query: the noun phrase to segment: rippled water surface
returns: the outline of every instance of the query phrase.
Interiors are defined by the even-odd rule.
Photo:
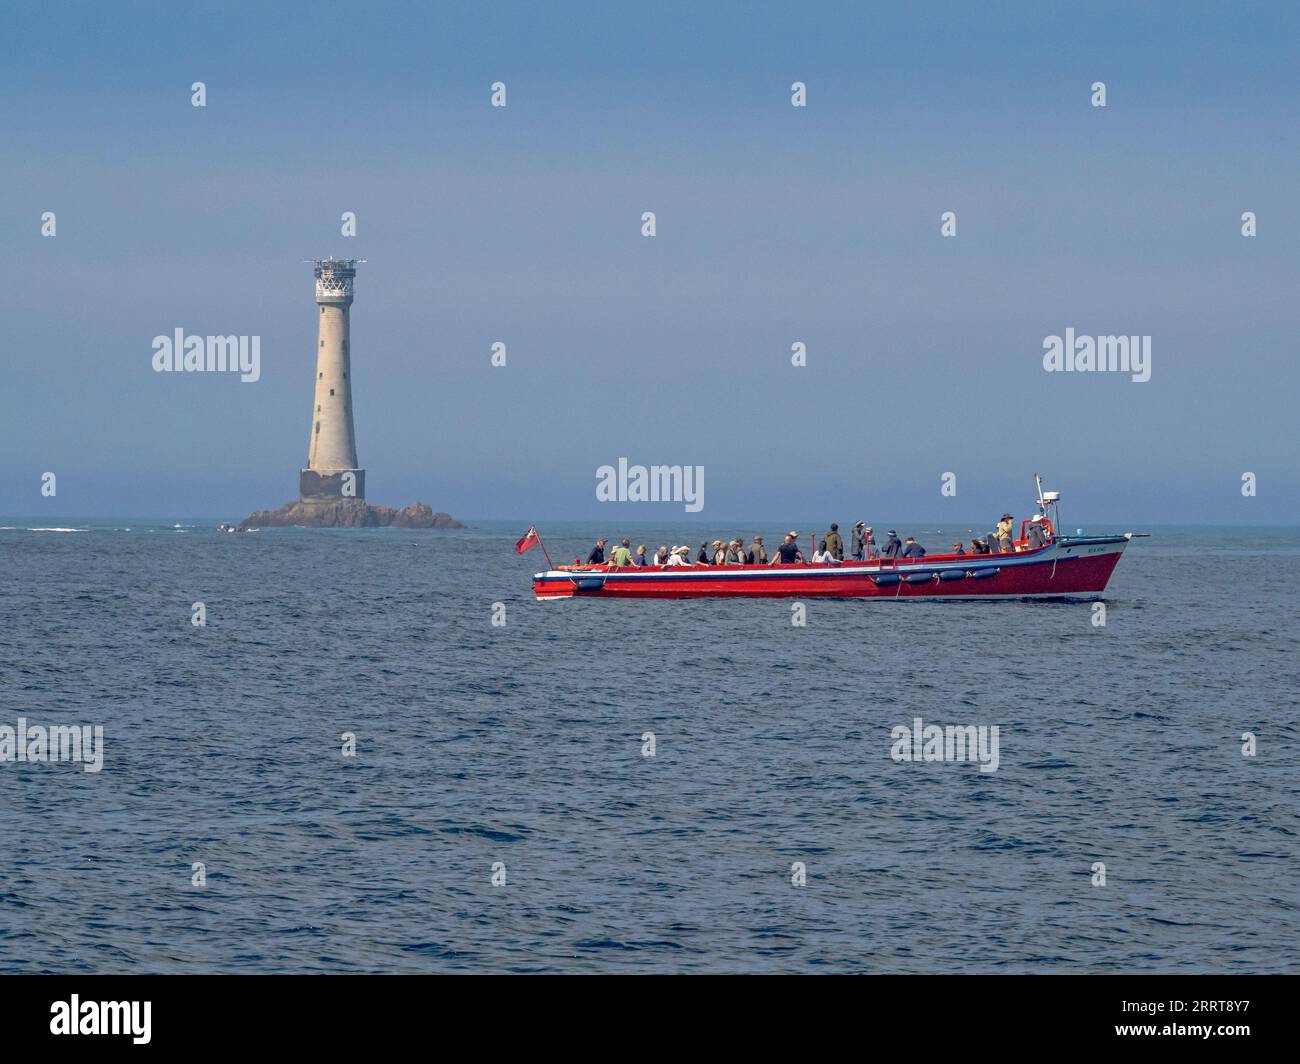
[[[1130,547],[1110,584],[1106,627],[1094,627],[1089,604],[807,602],[807,627],[792,627],[789,601],[533,602],[528,577],[543,558],[512,551],[527,522],[451,531],[274,530],[237,536],[159,521],[51,522],[83,531],[28,531],[39,522],[1,521],[0,724],[89,723],[105,728],[105,768],[0,762],[6,840],[0,859],[0,971],[450,971],[1277,972],[1300,968],[1297,838],[1300,662],[1300,531],[1164,529]],[[891,760],[892,727],[924,722],[1000,726],[1000,768]],[[559,526],[544,534],[556,561],[586,552],[590,528]],[[651,547],[753,529],[637,529]],[[357,757],[341,756],[342,733],[356,733]],[[190,624],[193,602],[206,604],[206,627]],[[1258,756],[1242,756],[1245,731],[1257,735]],[[807,886],[791,885],[794,863],[807,866]],[[1105,862],[1106,886],[1093,886],[1093,862]],[[655,733],[656,755],[642,757],[644,732]],[[191,885],[194,863],[206,866],[206,886]],[[506,625],[492,626],[493,603],[504,603]]]

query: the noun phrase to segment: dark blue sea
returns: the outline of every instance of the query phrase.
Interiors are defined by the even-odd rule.
[[[481,524],[463,531],[277,530],[231,535],[195,520],[7,520],[0,532],[0,723],[102,725],[103,770],[92,774],[76,763],[0,762],[5,834],[0,863],[0,972],[1293,972],[1300,969],[1300,529],[1156,528],[1129,547],[1109,586],[1104,627],[1088,603],[807,602],[806,626],[793,626],[790,601],[534,602],[528,579],[544,558],[512,550],[528,522]],[[893,760],[891,729],[924,723],[999,726],[1000,765]],[[653,547],[781,527],[627,528]],[[557,563],[589,548],[592,525],[542,527]],[[967,529],[910,526],[921,541],[939,547]]]

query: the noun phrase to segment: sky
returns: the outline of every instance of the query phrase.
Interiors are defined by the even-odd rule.
[[[360,257],[352,330],[355,423],[369,501],[400,506],[417,499],[464,519],[673,519],[987,515],[1026,508],[1035,471],[1062,492],[1072,519],[1098,522],[1300,524],[1299,285],[1300,8],[1292,4],[365,3],[9,4],[0,9],[0,267],[5,323],[0,349],[0,515],[202,516],[232,519],[294,499],[307,452],[316,342],[311,257]],[[261,378],[153,372],[152,337],[186,333],[260,336]],[[1065,333],[1151,336],[1151,377],[1044,371],[1043,340]],[[618,462],[705,467],[704,505],[597,502],[596,470]],[[806,83],[807,107],[790,106],[793,82]],[[956,236],[941,236],[942,212],[956,212]],[[356,236],[340,234],[343,211],[357,214]],[[491,106],[492,83],[505,82],[507,106]],[[206,107],[191,106],[193,82],[206,84]],[[41,495],[43,473],[57,474],[57,495]],[[1242,236],[1244,211],[1255,212],[1257,236]],[[506,366],[490,364],[493,343],[506,344]],[[791,365],[793,343],[806,344],[807,365]],[[41,235],[45,211],[56,214],[56,236]],[[656,235],[642,236],[644,211],[655,212]]]

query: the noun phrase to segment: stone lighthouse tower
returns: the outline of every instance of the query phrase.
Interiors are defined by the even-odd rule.
[[[418,501],[400,509],[365,502],[365,471],[358,467],[351,391],[350,310],[353,300],[356,267],[366,260],[325,258],[309,260],[314,266],[315,300],[319,308],[314,390],[307,467],[300,470],[299,499],[274,510],[255,511],[242,521],[240,528],[287,527],[367,528],[372,527],[430,528],[463,528],[449,515]]]
[[[351,393],[350,334],[350,313],[357,265],[366,260],[325,258],[310,260],[314,265],[316,302],[319,306],[315,385],[307,467],[300,471],[300,498],[304,501],[322,501],[346,498],[364,499],[365,470],[358,468]]]

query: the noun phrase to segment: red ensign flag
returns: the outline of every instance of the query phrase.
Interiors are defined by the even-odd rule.
[[[528,550],[534,545],[540,544],[540,540],[535,526],[529,529],[525,536],[518,540],[516,544],[517,553],[522,554]]]

